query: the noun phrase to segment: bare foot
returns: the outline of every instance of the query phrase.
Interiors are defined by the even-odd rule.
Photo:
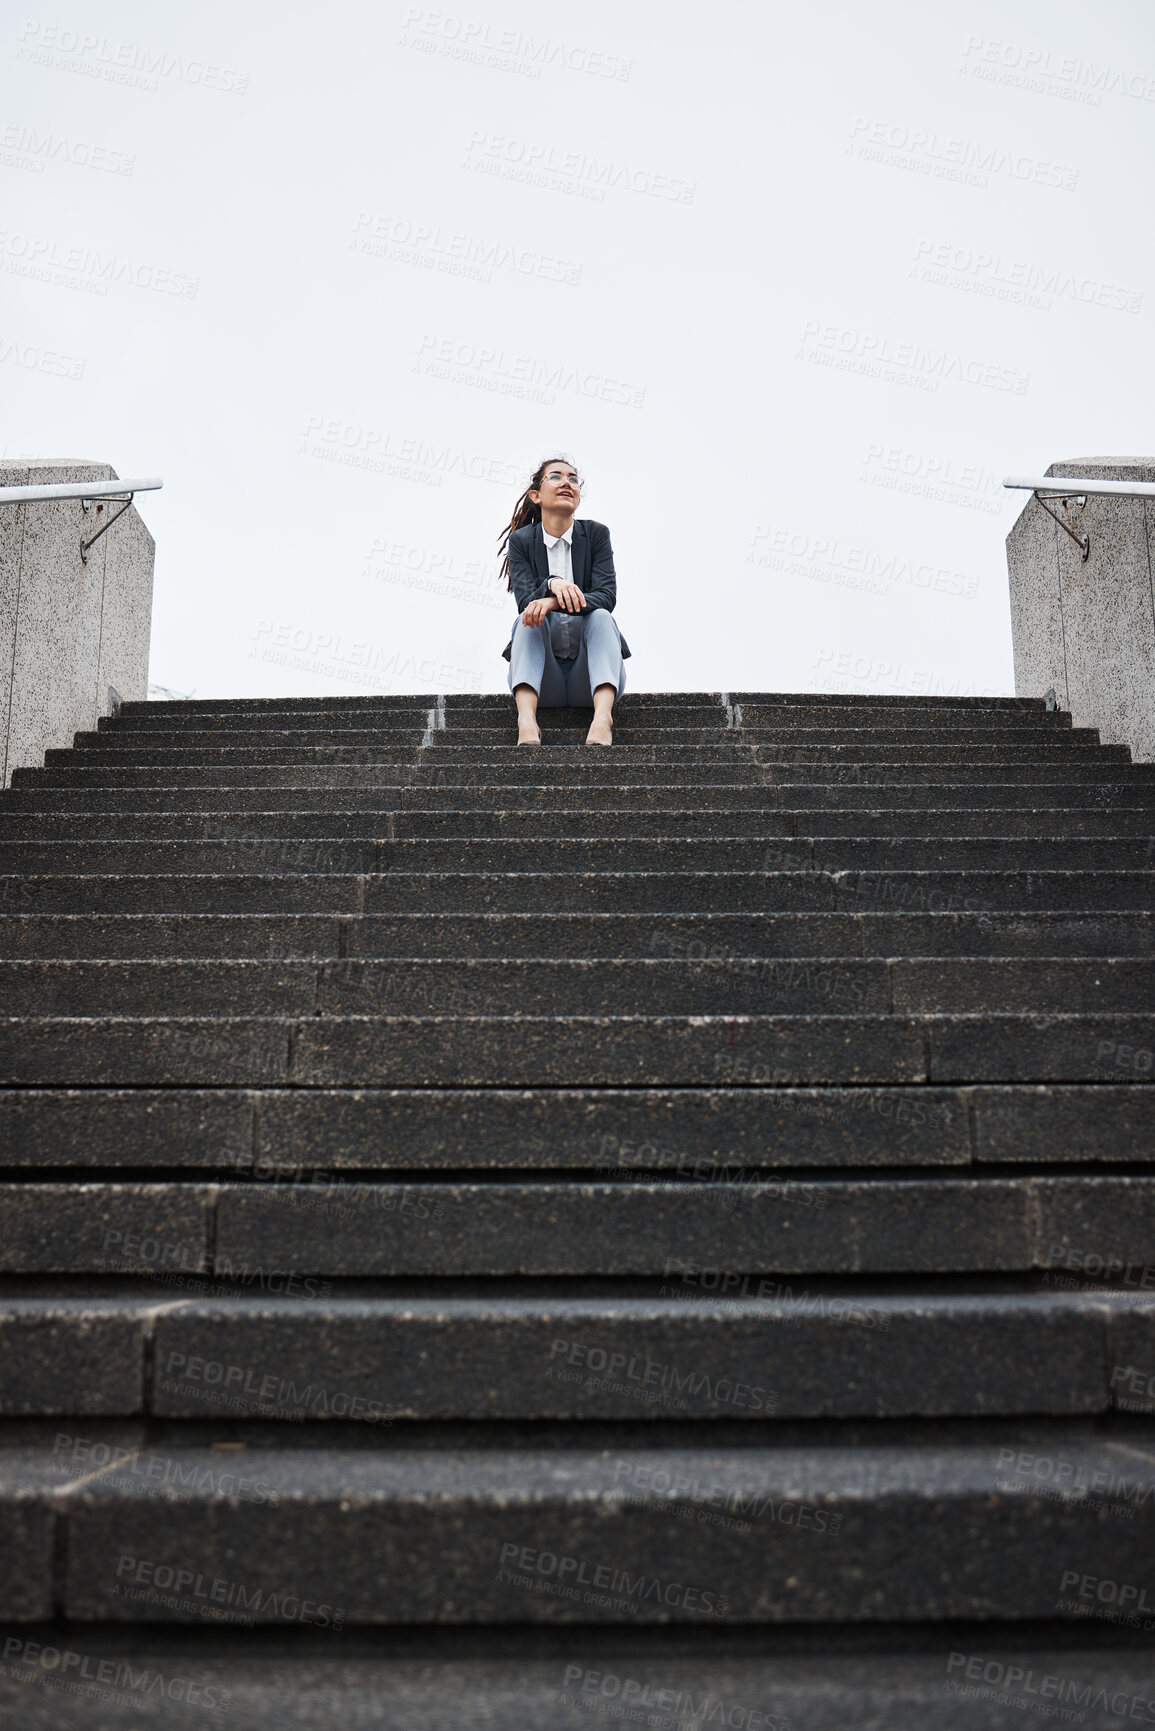
[[[612,746],[612,722],[607,718],[595,717],[587,734],[585,745]]]
[[[540,729],[534,721],[519,722],[518,739],[518,745],[539,746],[543,743]]]

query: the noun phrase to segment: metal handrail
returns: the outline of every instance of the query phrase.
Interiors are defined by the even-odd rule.
[[[82,538],[79,544],[80,558],[86,565],[91,548],[131,507],[136,491],[159,490],[164,484],[158,477],[139,480],[116,480],[29,485],[0,488],[0,503],[17,504],[56,500],[80,499],[84,514],[88,514],[93,500],[111,498],[122,503],[121,510],[110,516],[100,529],[87,539]],[[96,509],[100,513],[104,507],[97,504]]]
[[[1068,497],[1088,495],[1155,497],[1155,483],[1127,482],[1064,476],[1049,476],[1040,478],[1007,477],[1002,483],[1004,488],[1059,493]]]
[[[1041,507],[1079,548],[1083,562],[1089,559],[1091,543],[1089,534],[1079,535],[1047,502],[1048,498],[1060,502],[1065,513],[1072,498],[1082,509],[1088,496],[1155,497],[1155,483],[1129,482],[1065,476],[1048,476],[1040,478],[1008,477],[1003,480],[1004,488],[1030,490]]]
[[[163,481],[157,477],[138,480],[114,480],[0,487],[0,503],[26,503],[59,499],[86,499],[135,493],[139,491],[158,490],[163,487]]]

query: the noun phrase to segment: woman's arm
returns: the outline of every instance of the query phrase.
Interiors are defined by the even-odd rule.
[[[552,593],[548,587],[548,582],[538,582],[530,555],[520,536],[519,531],[509,537],[508,547],[510,575],[519,612],[523,612],[532,600],[552,599]]]
[[[583,612],[601,608],[612,613],[616,603],[616,576],[610,534],[605,525],[598,524],[590,533],[590,567],[584,590],[586,606]]]

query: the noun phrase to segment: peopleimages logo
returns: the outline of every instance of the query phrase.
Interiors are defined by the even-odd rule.
[[[1114,1609],[1117,1618],[1130,1619],[1144,1618],[1146,1629],[1155,1628],[1155,1602],[1149,1597],[1147,1587],[1082,1573],[1077,1570],[1064,1570],[1060,1585],[1060,1593],[1066,1594],[1072,1588],[1078,1589],[1069,1603],[1084,1615],[1104,1615],[1095,1607],[1109,1607]]]
[[[1073,302],[1136,314],[1141,310],[1143,294],[1136,288],[1115,284],[1059,266],[1046,266],[948,242],[923,239],[917,243],[910,275],[937,286],[958,287],[990,297],[1049,311],[1055,299],[1067,298]]]
[[[977,595],[978,577],[860,546],[842,543],[835,538],[761,525],[756,528],[744,562],[788,573],[828,580],[837,585],[853,588],[866,587],[870,592],[886,595],[890,584],[904,582],[915,589],[972,600]]]
[[[592,1374],[604,1372],[608,1379],[622,1379],[656,1395],[660,1392],[688,1393],[714,1404],[729,1404],[754,1412],[774,1413],[778,1395],[759,1384],[747,1384],[734,1377],[719,1377],[623,1351],[608,1351],[604,1347],[555,1338],[550,1345],[548,1375],[555,1374],[557,1364],[578,1368]]]
[[[559,1705],[572,1705],[601,1716],[646,1724],[662,1731],[696,1731],[697,1727],[729,1728],[733,1731],[789,1731],[789,1719],[734,1701],[729,1702],[709,1689],[697,1698],[691,1689],[657,1686],[646,1680],[609,1671],[604,1672],[567,1663]]]
[[[16,58],[29,62],[77,72],[104,81],[127,85],[156,93],[160,77],[231,94],[245,94],[249,74],[194,58],[189,59],[141,44],[122,41],[53,24],[25,21]]]
[[[484,282],[491,281],[495,269],[523,277],[579,286],[583,267],[570,261],[532,250],[512,239],[498,240],[481,238],[462,231],[443,230],[438,224],[416,222],[396,216],[360,211],[355,219],[350,247],[359,252],[392,262],[407,263]]]
[[[1108,1692],[1105,1688],[1056,1672],[1041,1671],[1002,1660],[952,1651],[948,1660],[945,1690],[964,1696],[996,1700],[998,1704],[1030,1709],[1036,1716],[1081,1721],[1086,1713],[1065,1712],[1061,1704],[1065,1703],[1085,1709],[1094,1708],[1128,1720],[1155,1723],[1155,1700],[1122,1691]]]
[[[77,381],[83,378],[86,363],[83,358],[28,344],[0,335],[0,364],[8,364],[28,370]]]
[[[199,279],[163,268],[147,261],[103,253],[87,247],[65,245],[50,237],[34,235],[11,230],[0,230],[0,269],[102,296],[107,295],[110,284],[128,284],[136,288],[192,299],[198,295]]]
[[[559,188],[580,191],[581,195],[601,202],[609,188],[686,204],[693,203],[697,183],[681,180],[640,165],[590,156],[580,151],[563,151],[551,144],[524,140],[502,133],[474,130],[470,137],[464,166],[474,171],[550,185],[549,176]]]
[[[899,342],[882,333],[820,320],[808,320],[801,332],[794,358],[934,392],[942,380],[1021,395],[1027,391],[1030,375],[996,362],[907,340]]]
[[[447,444],[440,445],[416,436],[404,436],[387,429],[378,429],[328,416],[310,415],[298,454],[416,480],[424,484],[439,486],[446,475],[475,479],[506,487],[524,480],[521,467],[509,460]]]
[[[961,138],[941,137],[935,130],[856,117],[852,126],[850,151],[861,158],[982,187],[989,185],[989,175],[1005,175],[1012,179],[1068,190],[1076,190],[1079,171],[1050,161]]]
[[[1025,45],[1002,39],[971,35],[965,44],[960,71],[1048,94],[1048,85],[1056,87],[1050,93],[1100,106],[1104,92],[1144,101],[1155,101],[1155,76],[1110,64],[1096,63],[1034,45]]]
[[[574,1596],[577,1587],[613,1597],[636,1608],[646,1604],[725,1617],[729,1598],[707,1589],[640,1573],[634,1574],[610,1564],[506,1542],[501,1547],[498,1580],[510,1584],[536,1588],[535,1576],[552,1589],[562,1589],[562,1596]],[[520,1575],[510,1575],[512,1567],[521,1571]]]
[[[222,1714],[228,1712],[233,1691],[194,1680],[181,1674],[154,1669],[141,1660],[102,1658],[67,1647],[57,1647],[11,1635],[5,1639],[0,1675],[11,1675],[18,1683],[39,1683],[61,1693],[109,1703],[119,1700],[143,1715],[142,1696],[149,1699],[148,1717],[158,1697],[209,1713]]]
[[[35,172],[43,172],[46,162],[57,161],[102,172],[131,176],[135,166],[135,157],[109,147],[51,132],[39,132],[28,126],[9,124],[0,131],[0,163],[6,166],[28,168]]]
[[[552,406],[559,392],[621,406],[643,408],[646,388],[635,383],[580,370],[564,360],[545,360],[529,355],[508,354],[504,349],[426,333],[420,340],[413,369],[429,376],[466,384],[502,394],[526,397]]]
[[[230,1363],[171,1350],[165,1365],[165,1378],[160,1386],[168,1391],[216,1400],[219,1396],[205,1391],[219,1389],[221,1401],[257,1411],[266,1408],[300,1417],[332,1417],[389,1423],[392,1418],[379,1401],[341,1388],[310,1382],[300,1387],[294,1379]]]
[[[544,37],[533,36],[514,29],[498,30],[488,21],[466,19],[440,10],[409,6],[402,25],[401,45],[447,54],[453,57],[538,79],[545,65],[623,82],[629,80],[633,63],[621,57]]]
[[[242,1621],[252,1626],[257,1616],[266,1621],[285,1621],[335,1629],[344,1627],[346,1609],[316,1602],[284,1589],[249,1586],[235,1579],[210,1576],[195,1570],[121,1552],[116,1566],[116,1596],[153,1603],[167,1603],[170,1597],[181,1606],[218,1619]],[[230,1618],[232,1612],[245,1613]]]

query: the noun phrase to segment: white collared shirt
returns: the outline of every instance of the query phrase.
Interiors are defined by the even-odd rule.
[[[560,660],[569,661],[576,657],[580,647],[582,631],[580,615],[573,615],[563,610],[556,610],[549,615],[550,636],[555,656]],[[573,522],[562,536],[552,538],[543,532],[547,553],[550,579],[561,578],[572,582],[572,548]]]
[[[542,530],[547,552],[549,575],[550,579],[561,578],[568,582],[572,581],[572,548],[573,526],[572,521],[563,535],[552,538]]]

